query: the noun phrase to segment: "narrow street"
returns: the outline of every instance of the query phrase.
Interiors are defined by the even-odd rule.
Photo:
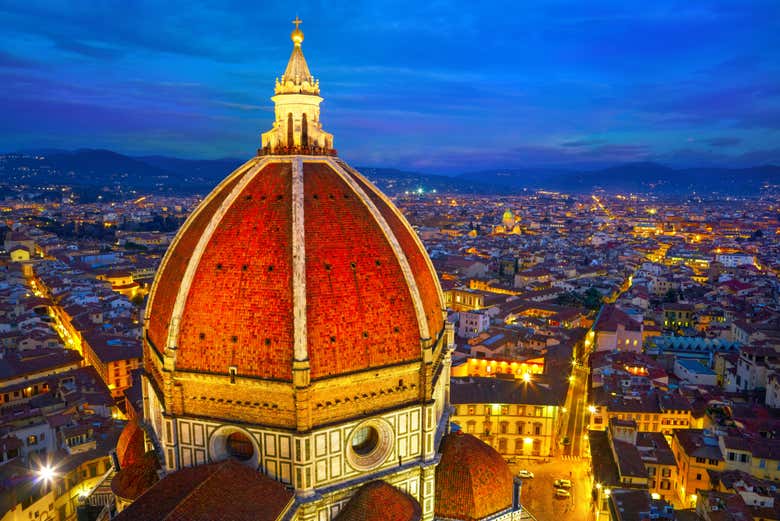
[[[556,458],[548,462],[538,461],[526,461],[509,466],[515,472],[522,468],[532,471],[536,476],[531,479],[523,479],[521,502],[526,509],[539,521],[593,521],[593,512],[591,508],[589,465],[587,461],[583,459],[577,460]],[[555,496],[555,488],[553,484],[556,479],[568,479],[572,481],[571,498],[559,498]]]

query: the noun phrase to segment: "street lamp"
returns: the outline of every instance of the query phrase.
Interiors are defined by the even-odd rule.
[[[530,383],[531,379],[531,374],[528,372],[524,372],[522,378],[525,383]]]
[[[53,480],[56,475],[54,468],[49,465],[43,465],[38,469],[37,473],[39,481],[49,482]]]
[[[591,414],[595,414],[596,412],[596,407],[593,405],[589,405],[588,408],[588,412]]]

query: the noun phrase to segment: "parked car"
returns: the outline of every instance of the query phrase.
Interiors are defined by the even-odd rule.
[[[562,488],[557,488],[554,494],[556,498],[567,498],[571,497],[571,495],[570,491]]]
[[[518,470],[517,476],[521,478],[532,479],[534,478],[534,473],[528,470],[523,469],[519,471]]]
[[[557,489],[568,489],[572,487],[572,483],[570,480],[566,479],[559,479],[554,481],[554,487]]]

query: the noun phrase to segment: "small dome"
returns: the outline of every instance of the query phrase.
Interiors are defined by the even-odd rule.
[[[131,420],[125,426],[121,433],[117,443],[116,452],[119,464],[122,469],[129,466],[138,461],[143,457],[145,450],[144,435],[143,431],[135,420]]]
[[[421,509],[419,503],[411,496],[382,481],[374,481],[364,485],[358,490],[344,507],[334,521],[419,521],[421,517]]]
[[[436,469],[435,512],[436,516],[467,521],[477,520],[511,507],[513,490],[513,475],[503,458],[491,447],[475,437],[458,431],[443,438],[441,448],[441,460]]]
[[[132,501],[136,499],[159,480],[157,471],[160,467],[155,452],[151,451],[142,456],[139,460],[128,466],[121,469],[111,480],[111,488],[113,493],[118,497],[124,500]]]

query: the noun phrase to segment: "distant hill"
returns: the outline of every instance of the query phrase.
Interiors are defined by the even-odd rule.
[[[495,192],[495,187],[487,183],[482,183],[476,180],[453,177],[407,172],[395,169],[370,167],[356,167],[356,169],[369,179],[383,192],[393,195],[416,191],[420,189],[427,193],[432,191],[452,193],[468,193],[483,194]]]
[[[571,192],[588,192],[598,188],[613,192],[655,193],[662,194],[715,193],[737,195],[756,195],[766,185],[780,185],[780,166],[769,165],[738,169],[708,168],[676,169],[650,162],[626,164],[592,171],[531,169],[523,170],[496,170],[462,174],[458,178],[470,181],[479,179],[483,183],[513,191],[528,189],[547,189]]]
[[[734,195],[757,195],[766,185],[780,186],[780,167],[771,165],[739,169],[708,168],[676,169],[654,163],[645,162],[625,164],[599,170],[499,169],[463,174],[455,177],[432,175],[386,168],[358,167],[360,171],[386,193],[394,195],[413,191],[486,194],[493,193],[508,194],[527,189],[546,189],[570,192],[589,192],[596,189],[618,192],[653,193],[662,194],[716,193]],[[83,149],[70,152],[57,150],[0,155],[0,185],[40,187],[59,185],[71,186],[87,200],[99,193],[105,198],[125,198],[138,192],[177,193],[206,193],[244,161],[237,159],[193,160],[156,156],[132,157],[105,150]]]

